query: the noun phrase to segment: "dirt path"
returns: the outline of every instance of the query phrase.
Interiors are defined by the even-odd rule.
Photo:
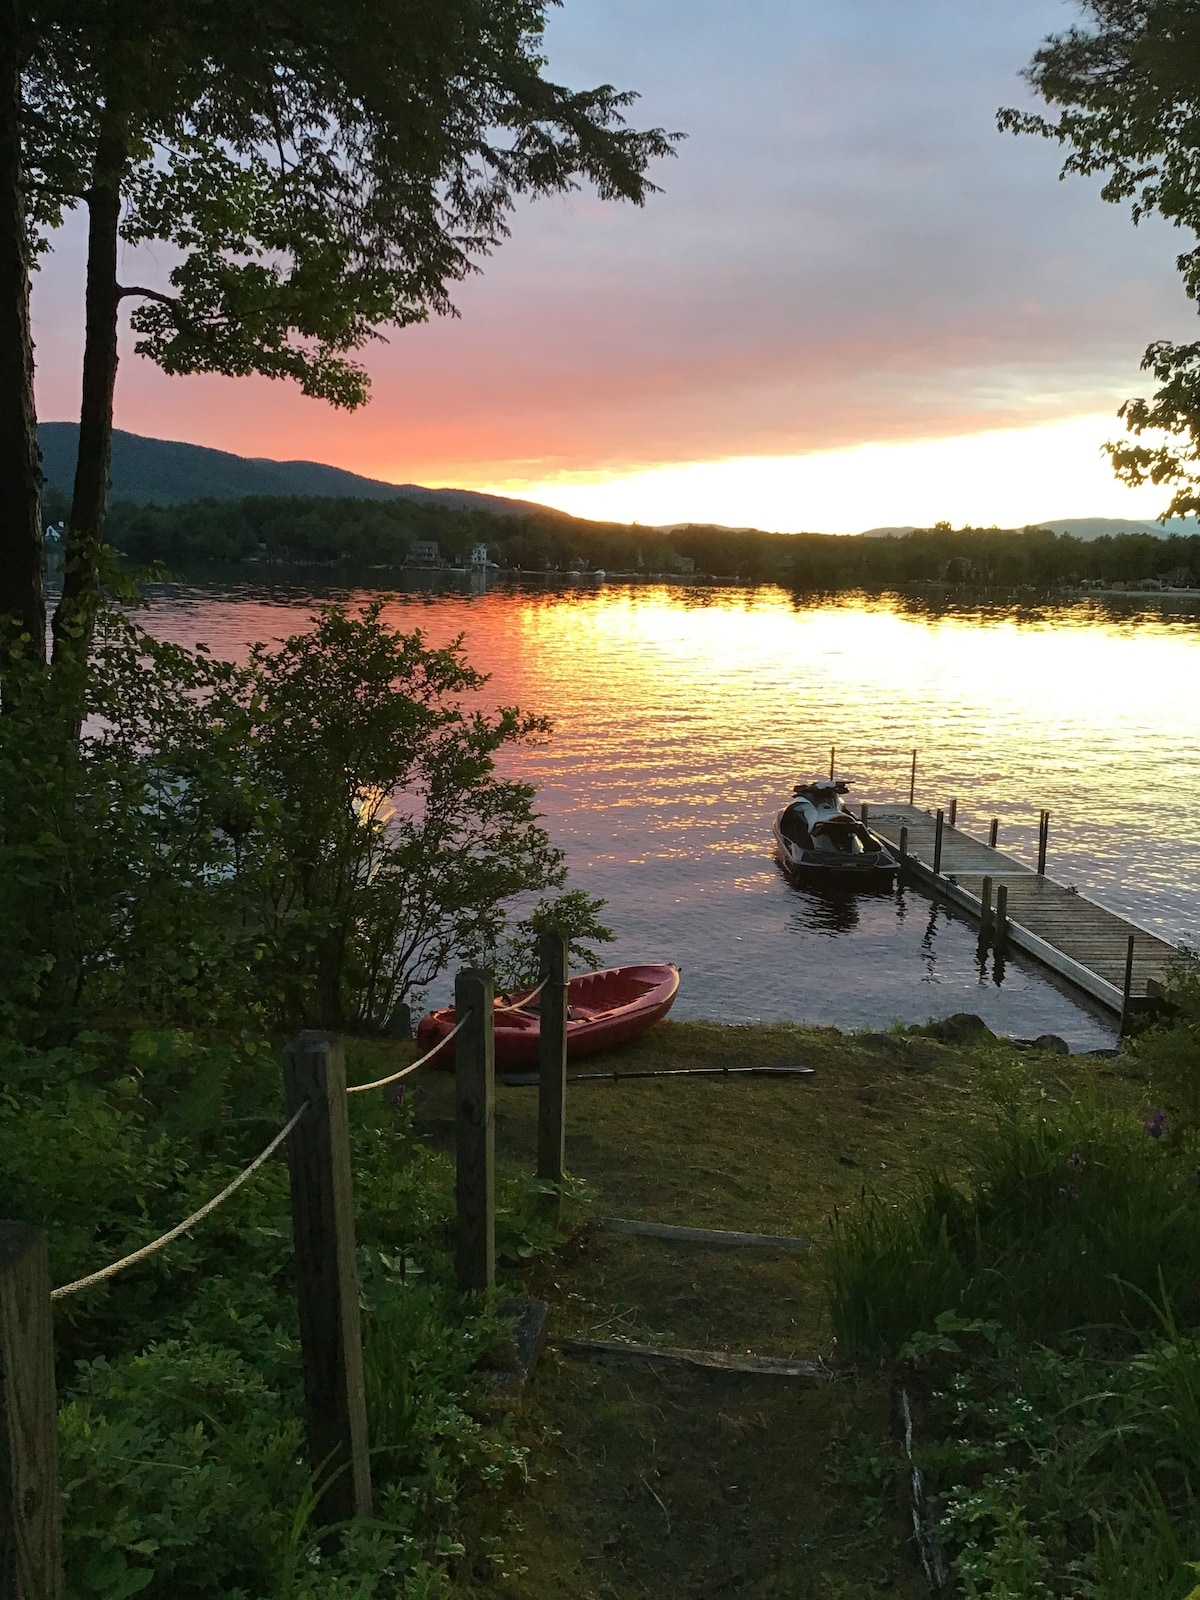
[[[811,1078],[673,1078],[575,1085],[568,1096],[568,1166],[589,1185],[597,1215],[813,1238],[808,1253],[715,1249],[585,1228],[532,1286],[550,1305],[551,1338],[517,1426],[531,1448],[529,1487],[507,1513],[490,1567],[463,1575],[460,1593],[526,1600],[851,1600],[922,1594],[905,1507],[899,1503],[885,1381],[877,1375],[839,1376],[829,1384],[688,1369],[603,1365],[566,1354],[552,1342],[573,1336],[837,1362],[824,1307],[821,1251],[835,1207],[855,1204],[865,1189],[898,1199],[920,1165],[957,1166],[976,1118],[991,1115],[997,1094],[1056,1092],[1077,1075],[1108,1070],[1077,1058],[1023,1057],[999,1044],[978,1052],[889,1035],[843,1036],[832,1031],[669,1024],[611,1063],[617,1070],[688,1066],[810,1064]],[[536,1089],[499,1088],[496,1148],[501,1169],[529,1172],[535,1147]],[[432,1143],[449,1140],[452,1084],[428,1077],[417,1131]]]

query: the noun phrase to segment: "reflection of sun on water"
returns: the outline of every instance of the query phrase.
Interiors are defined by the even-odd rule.
[[[1177,853],[1194,858],[1200,833],[1200,720],[1192,688],[1197,664],[1196,628],[1171,620],[1111,621],[1085,609],[942,615],[903,610],[894,600],[861,598],[803,604],[779,590],[602,589],[560,596],[502,595],[446,604],[446,621],[466,629],[472,658],[496,671],[488,695],[548,712],[557,726],[548,745],[523,757],[520,769],[541,788],[543,801],[593,862],[644,862],[648,838],[657,862],[747,855],[759,850],[772,813],[797,779],[828,771],[830,747],[836,745],[838,772],[854,780],[854,801],[907,797],[910,751],[919,748],[918,800],[933,807],[957,796],[962,825],[981,832],[998,815],[1009,847],[1029,850],[1039,809],[1052,810],[1053,857],[1069,881],[1089,883],[1133,910],[1124,895],[1171,897],[1168,926],[1184,921]]]
[[[496,590],[480,596],[401,597],[389,605],[388,620],[441,646],[463,632],[468,660],[491,676],[482,700],[548,714],[556,726],[546,743],[506,754],[505,770],[534,784],[549,833],[567,854],[574,883],[609,899],[618,960],[676,958],[686,970],[680,1015],[789,1016],[867,1025],[944,1010],[979,1010],[994,1026],[1023,1034],[1058,1030],[1081,1044],[1105,1042],[1082,1027],[1069,1002],[1014,965],[1001,995],[980,989],[973,932],[914,893],[823,905],[791,888],[774,866],[771,819],[798,779],[828,772],[830,745],[836,745],[838,773],[853,780],[852,803],[907,799],[911,748],[920,749],[917,803],[933,808],[956,795],[960,825],[980,834],[999,816],[1002,846],[1031,861],[1038,810],[1050,808],[1052,873],[1174,937],[1200,938],[1200,710],[1192,686],[1200,675],[1200,629],[1194,619],[1117,621],[1085,608],[938,616],[896,599],[795,600],[780,590],[578,587],[560,593]],[[312,602],[206,597],[196,590],[179,606],[171,595],[148,618],[164,637],[208,640],[219,654],[239,655],[249,639],[298,631]]]
[[[956,742],[968,730],[993,728],[999,716],[1021,719],[1024,739],[1049,749],[1072,729],[1110,747],[1115,737],[1136,737],[1140,725],[1173,719],[1194,724],[1194,635],[1146,620],[1137,627],[1065,621],[1061,612],[1043,621],[904,615],[888,601],[859,600],[799,609],[779,590],[736,596],[734,604],[682,605],[662,591],[622,590],[554,604],[538,599],[520,606],[513,625],[521,675],[532,691],[552,694],[551,714],[570,717],[581,702],[592,711],[609,702],[618,714],[607,735],[616,738],[624,708],[668,706],[676,722],[719,722],[736,743],[749,717],[759,734],[775,726],[797,745],[811,744],[813,760],[827,744],[863,731],[870,746],[886,728],[902,747],[918,736],[926,739],[926,757],[954,757],[954,749],[938,750],[944,735]],[[801,711],[807,720],[798,728],[784,720]],[[571,686],[565,700],[554,691]]]

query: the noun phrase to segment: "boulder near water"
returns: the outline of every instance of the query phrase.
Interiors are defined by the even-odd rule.
[[[955,1013],[938,1021],[935,1031],[938,1038],[948,1043],[976,1043],[997,1037],[980,1016],[970,1013]]]

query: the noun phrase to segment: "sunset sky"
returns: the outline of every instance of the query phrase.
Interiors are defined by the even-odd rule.
[[[1079,16],[1065,0],[739,0],[566,0],[548,35],[552,74],[576,86],[606,81],[641,92],[633,120],[687,132],[678,157],[653,173],[663,190],[642,209],[601,203],[587,193],[521,207],[510,240],[455,297],[462,316],[405,332],[367,351],[374,401],[348,416],[266,380],[170,379],[128,352],[117,383],[117,426],[253,455],[322,460],[390,481],[485,488],[557,504],[578,514],[658,523],[697,520],[835,532],[940,519],[1004,525],[1066,516],[1156,516],[1165,496],[1120,489],[1098,453],[1122,398],[1147,390],[1138,359],[1152,337],[1196,338],[1194,311],[1178,284],[1173,257],[1190,242],[1099,201],[1096,182],[1057,182],[1058,149],[996,132],[995,109],[1027,99],[1018,75],[1041,39]],[[39,275],[34,304],[42,418],[76,415],[82,310],[82,229],[72,225]]]

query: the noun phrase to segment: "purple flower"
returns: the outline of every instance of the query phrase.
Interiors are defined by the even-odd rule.
[[[388,1091],[388,1098],[391,1105],[395,1108],[402,1107],[407,1096],[411,1095],[414,1100],[425,1097],[425,1089],[420,1086],[414,1088],[404,1084],[399,1084]]]
[[[1078,1172],[1083,1170],[1086,1164],[1081,1154],[1077,1151],[1072,1153],[1068,1160],[1068,1164],[1074,1170]]]
[[[1164,1110],[1158,1107],[1144,1124],[1145,1130],[1153,1139],[1159,1139],[1169,1130]]]

